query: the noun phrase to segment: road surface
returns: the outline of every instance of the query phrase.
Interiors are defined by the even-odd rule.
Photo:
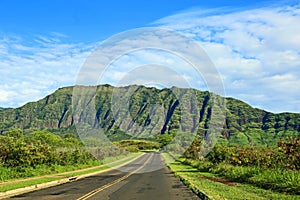
[[[176,178],[170,172],[163,162],[159,153],[148,153],[135,160],[119,168],[93,176],[49,188],[44,189],[21,195],[9,198],[15,200],[55,200],[105,200],[186,200],[200,199],[195,194],[186,187]]]

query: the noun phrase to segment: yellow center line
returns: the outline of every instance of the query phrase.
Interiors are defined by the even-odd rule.
[[[86,200],[91,197],[104,190],[107,188],[108,188],[124,180],[133,174],[140,170],[146,165],[153,155],[152,153],[150,156],[143,165],[138,168],[132,172],[128,174],[127,174],[124,176],[111,182],[96,189],[88,193],[77,199],[78,200]]]

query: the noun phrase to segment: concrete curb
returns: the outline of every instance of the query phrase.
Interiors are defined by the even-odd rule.
[[[176,177],[185,185],[195,193],[200,199],[205,200],[212,200],[213,198],[208,195],[204,192],[195,186],[186,179],[183,177],[179,175],[175,172],[171,170],[171,168],[167,165],[168,168],[174,175]]]
[[[3,192],[0,193],[0,199],[8,198],[14,196],[30,192],[46,188],[62,184],[66,183],[70,181],[69,178],[63,178],[65,179],[61,179],[45,183],[38,184],[30,186],[24,188],[20,188]]]
[[[209,200],[214,199],[201,190],[196,186],[189,182],[188,180],[181,176],[171,169],[169,165],[165,162],[165,163],[167,167],[170,171],[170,172],[174,174],[175,177],[179,178],[180,181],[195,193],[200,199],[205,200]],[[176,158],[170,154],[169,154],[175,161],[176,159]]]
[[[51,187],[63,184],[69,182],[78,181],[76,180],[82,179],[87,177],[92,176],[110,171],[119,167],[121,167],[129,163],[134,161],[144,155],[143,153],[135,158],[119,165],[117,166],[106,169],[99,171],[81,175],[65,178],[57,180],[39,184],[34,185],[7,191],[5,192],[0,192],[0,199],[3,199],[8,198],[14,196],[20,195],[26,193]],[[109,162],[107,165],[109,166]]]
[[[181,182],[193,191],[200,199],[205,200],[212,200],[214,199],[201,190],[195,185],[188,181],[190,180],[186,179],[182,176],[178,175],[178,174],[173,172],[175,176],[179,178]]]

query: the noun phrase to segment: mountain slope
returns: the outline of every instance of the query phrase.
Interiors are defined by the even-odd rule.
[[[207,92],[202,92],[195,89],[184,89],[175,87],[167,89],[148,88],[143,86],[131,86],[118,88],[108,85],[102,85],[95,87],[86,87],[82,86],[78,93],[73,92],[74,87],[67,87],[58,89],[57,91],[36,102],[29,103],[19,108],[0,110],[0,132],[13,128],[32,129],[30,128],[51,129],[57,129],[74,127],[76,123],[85,122],[95,128],[102,128],[108,134],[114,134],[120,132],[127,132],[133,135],[137,134],[146,136],[148,135],[169,133],[179,129],[184,132],[190,132],[197,131],[200,135],[205,136],[210,127],[215,126],[221,127],[223,137],[230,142],[242,144],[252,143],[257,144],[273,144],[282,136],[298,135],[300,131],[300,114],[288,113],[275,114],[262,110],[254,108],[244,102],[231,98],[222,98]],[[216,117],[214,118],[216,112],[223,112],[225,118],[218,121]],[[226,107],[222,107],[222,103],[217,102],[226,102]],[[95,93],[89,94],[89,90]],[[92,111],[87,112],[88,108]]]

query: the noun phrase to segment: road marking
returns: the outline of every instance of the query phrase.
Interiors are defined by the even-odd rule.
[[[77,199],[78,200],[86,200],[91,197],[104,190],[124,180],[144,167],[145,167],[145,166],[152,157],[153,155],[152,153],[149,158],[144,162],[144,164],[137,169],[130,173],[122,177],[111,182],[96,189],[92,191]]]

